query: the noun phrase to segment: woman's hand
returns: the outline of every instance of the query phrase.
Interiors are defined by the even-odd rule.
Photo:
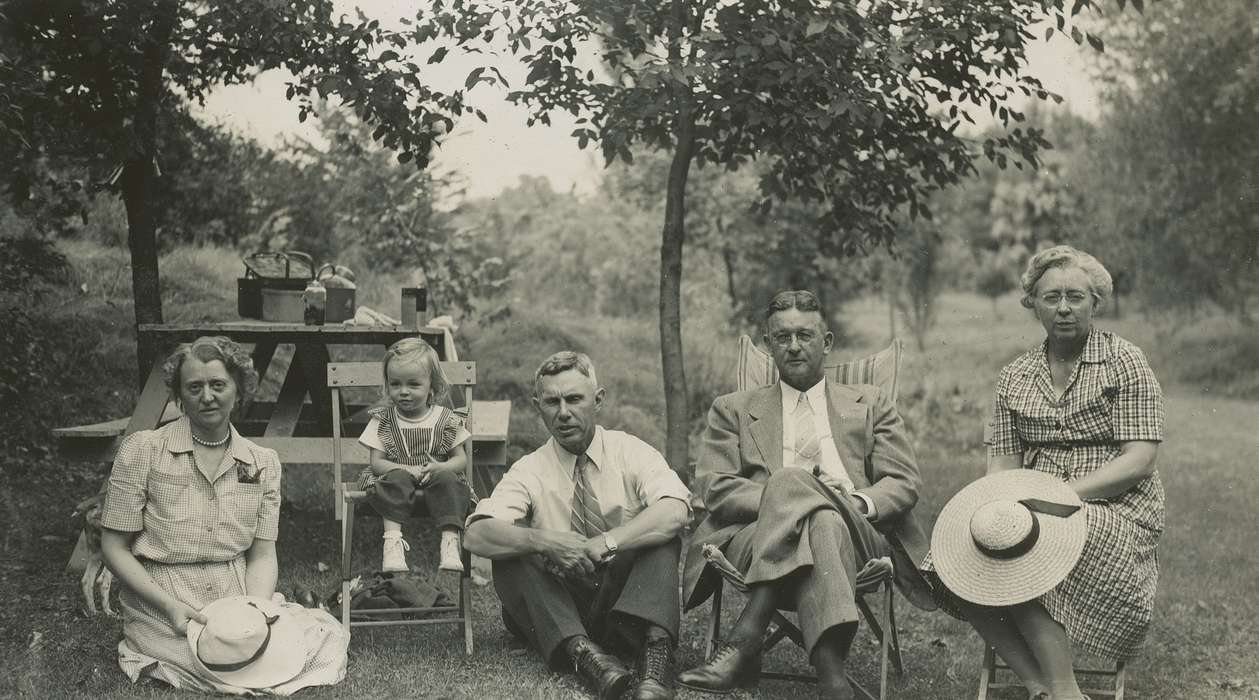
[[[165,606],[164,612],[169,623],[180,635],[186,635],[189,620],[194,620],[204,625],[208,621],[205,615],[179,600],[172,599],[170,603]]]

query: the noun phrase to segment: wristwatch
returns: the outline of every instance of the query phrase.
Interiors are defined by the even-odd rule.
[[[610,559],[614,557],[618,550],[618,545],[615,539],[611,536],[609,532],[605,532],[603,535],[604,543],[606,551],[604,559]]]

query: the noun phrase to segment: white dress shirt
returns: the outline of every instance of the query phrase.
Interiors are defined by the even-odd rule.
[[[855,486],[838,451],[832,436],[826,389],[825,377],[803,393],[780,380],[782,399],[783,446],[782,463],[784,467],[810,468],[812,466],[797,464],[795,445],[796,428],[794,415],[801,393],[806,395],[813,412],[813,418],[819,440],[820,453],[818,466],[821,472],[827,476],[826,482],[840,484],[844,493],[854,495],[865,504],[867,517],[871,520],[875,520],[875,507],[871,498],[855,490]]]
[[[659,452],[643,441],[627,433],[599,428],[586,452],[590,467],[587,477],[608,525],[614,528],[629,521],[647,507],[663,498],[674,498],[689,506],[690,493]],[[492,517],[532,528],[565,531],[570,529],[576,456],[565,450],[552,437],[547,443],[514,463],[494,489],[490,497],[480,500],[475,511],[467,519],[468,525],[482,518]]]

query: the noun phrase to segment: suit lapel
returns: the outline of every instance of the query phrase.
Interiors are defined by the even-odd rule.
[[[758,391],[749,405],[749,413],[753,419],[750,429],[753,439],[770,473],[774,473],[782,467],[783,435],[782,412],[782,395],[780,386],[776,383]]]
[[[859,488],[869,483],[864,473],[864,455],[857,452],[858,445],[854,445],[852,440],[844,439],[845,435],[854,430],[856,422],[864,430],[865,407],[855,400],[861,396],[840,385],[833,384],[828,379],[827,386],[828,415],[831,431],[831,438],[850,477]]]

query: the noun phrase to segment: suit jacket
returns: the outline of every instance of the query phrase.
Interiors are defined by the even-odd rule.
[[[764,485],[771,474],[783,468],[782,388],[776,384],[717,397],[710,410],[692,490],[696,497],[696,510],[706,514],[690,541],[685,564],[683,598],[687,610],[705,601],[717,582],[717,573],[708,568],[700,550],[706,543],[724,547],[737,532],[757,519]],[[892,547],[898,587],[916,606],[932,610],[936,606],[917,568],[928,552],[928,540],[913,514],[922,480],[903,423],[893,404],[872,385],[841,385],[827,381],[827,406],[833,441],[855,488],[872,499],[878,516],[872,525],[887,537]]]

